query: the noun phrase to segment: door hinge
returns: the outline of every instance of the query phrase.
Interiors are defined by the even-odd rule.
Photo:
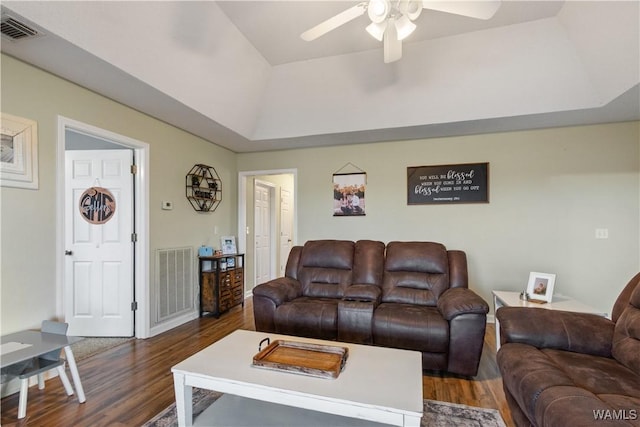
[[[135,232],[131,234],[131,241],[133,242],[137,242],[138,238],[137,233],[136,234]]]
[[[131,303],[131,309],[132,311],[136,311],[138,308],[138,303],[135,301]]]
[[[131,174],[135,175],[136,173],[137,175],[137,165],[133,164],[132,166],[131,164]]]

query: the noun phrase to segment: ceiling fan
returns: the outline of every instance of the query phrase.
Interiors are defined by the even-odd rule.
[[[371,22],[366,28],[367,32],[376,39],[383,42],[385,63],[397,61],[402,57],[402,41],[416,29],[414,22],[420,15],[423,8],[486,20],[494,16],[501,4],[501,0],[480,0],[462,1],[456,0],[442,1],[420,0],[368,0],[363,1],[348,9],[330,18],[301,34],[301,38],[306,41],[311,41],[361,16],[367,12]]]

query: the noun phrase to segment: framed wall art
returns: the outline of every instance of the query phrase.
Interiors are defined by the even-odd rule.
[[[359,172],[357,173],[337,173],[333,174],[333,216],[365,216],[365,202],[366,172]]]
[[[38,189],[38,154],[37,125],[35,121],[0,112],[0,185],[7,187],[12,187],[30,189]]]
[[[479,203],[489,203],[489,163],[476,163],[474,164],[462,164],[436,165],[412,167],[407,167],[407,205],[434,204]]]

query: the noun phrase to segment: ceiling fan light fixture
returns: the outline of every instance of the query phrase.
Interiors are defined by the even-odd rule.
[[[388,14],[390,10],[390,4],[388,0],[370,0],[367,9],[368,15],[372,22],[377,23],[382,23],[386,19]]]
[[[366,27],[366,31],[373,37],[378,41],[382,41],[387,26],[387,22],[385,21],[381,23],[377,23],[373,22]]]
[[[502,0],[361,0],[360,2],[322,22],[301,34],[301,38],[306,41],[311,41],[367,13],[372,23],[366,27],[367,32],[376,39],[383,42],[384,54],[384,62],[389,63],[399,60],[402,56],[402,41],[414,32],[416,28],[414,22],[419,16],[423,8],[479,19],[490,19],[496,12],[500,6]]]
[[[381,42],[383,37],[384,37],[384,32],[387,28],[387,22],[385,21],[378,24],[378,23],[373,22],[367,26],[366,30],[371,36],[372,37],[380,42]]]
[[[413,21],[417,19],[420,15],[422,11],[423,7],[423,0],[408,0],[405,4],[403,13],[407,15],[409,19]]]
[[[412,33],[416,29],[416,25],[405,15],[396,20],[395,20],[394,24],[396,29],[397,35],[398,40],[402,41]]]

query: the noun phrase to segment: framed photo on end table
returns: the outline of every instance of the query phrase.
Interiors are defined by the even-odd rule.
[[[225,236],[221,237],[221,244],[222,254],[225,255],[236,254],[237,252],[235,236]]]
[[[552,274],[536,272],[531,272],[529,278],[527,289],[527,293],[531,300],[539,300],[547,302],[551,302],[552,300],[553,293],[556,275]]]

